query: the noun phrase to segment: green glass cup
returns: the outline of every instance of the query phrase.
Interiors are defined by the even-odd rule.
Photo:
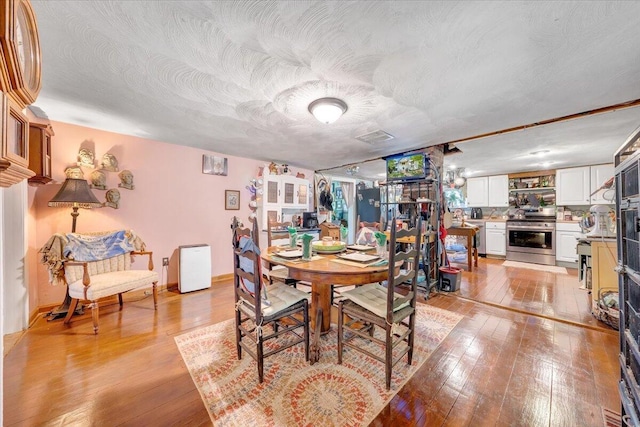
[[[312,251],[311,244],[313,237],[313,236],[308,234],[304,234],[301,236],[302,242],[302,259],[305,260],[310,260],[312,256]]]

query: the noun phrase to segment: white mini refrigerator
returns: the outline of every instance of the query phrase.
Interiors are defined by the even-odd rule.
[[[211,250],[209,245],[202,244],[179,246],[179,276],[178,285],[180,293],[188,292],[205,289],[211,287]]]

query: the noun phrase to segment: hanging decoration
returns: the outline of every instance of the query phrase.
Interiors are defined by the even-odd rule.
[[[258,178],[254,178],[250,180],[250,185],[247,185],[246,188],[250,194],[250,200],[248,204],[251,211],[249,215],[249,219],[251,222],[255,221],[257,217],[258,199],[262,192],[263,179],[261,177],[261,169],[258,173]]]

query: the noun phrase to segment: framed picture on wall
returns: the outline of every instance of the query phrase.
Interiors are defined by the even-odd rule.
[[[225,190],[225,210],[240,210],[240,191],[232,190]]]
[[[227,158],[210,155],[203,155],[202,168],[202,172],[206,174],[218,175],[227,176],[228,170]]]

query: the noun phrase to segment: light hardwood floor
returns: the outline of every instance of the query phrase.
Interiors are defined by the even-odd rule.
[[[433,295],[426,303],[463,314],[464,318],[427,361],[372,423],[376,426],[602,426],[602,407],[618,410],[620,405],[616,387],[618,376],[618,333],[593,319],[590,313],[588,292],[580,289],[575,270],[566,275],[502,267],[502,261],[482,259],[473,273],[464,272],[461,289],[457,293]],[[234,312],[231,282],[214,285],[213,289],[181,295],[171,290],[160,293],[158,312],[154,312],[151,298],[139,293],[125,295],[125,308],[119,312],[117,303],[100,308],[100,335],[93,336],[90,313],[75,318],[70,328],[63,325],[61,320],[50,322],[40,319],[15,344],[4,358],[4,420],[6,426],[165,425],[197,426],[212,424],[174,342],[174,336],[195,328],[232,318]]]

